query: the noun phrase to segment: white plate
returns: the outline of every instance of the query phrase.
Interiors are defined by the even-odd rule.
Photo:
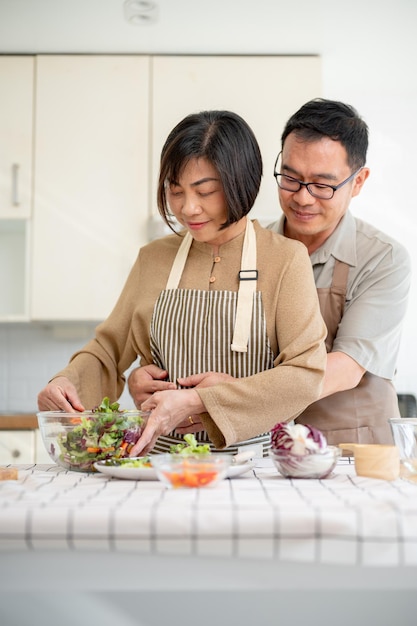
[[[124,463],[128,462],[128,458],[124,461],[120,460],[117,465],[106,465],[106,461],[98,461],[94,463],[94,467],[100,472],[114,478],[134,480],[158,480],[155,469],[151,467],[124,467]],[[226,478],[234,478],[247,472],[253,468],[255,464],[252,460],[244,463],[230,466],[226,474]]]
[[[231,465],[228,470],[226,476],[228,478],[232,478],[237,477],[244,474],[250,470],[254,467],[255,467],[255,462],[251,460],[247,461],[247,462],[235,465]]]
[[[94,467],[100,472],[115,478],[135,480],[158,480],[155,469],[152,467],[125,467],[125,464],[134,459],[117,460],[117,464],[109,464],[104,460],[95,462]]]

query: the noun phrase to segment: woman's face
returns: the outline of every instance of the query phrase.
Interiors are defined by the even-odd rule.
[[[247,221],[243,219],[222,230],[221,226],[227,221],[228,211],[223,185],[216,169],[206,158],[193,158],[185,166],[178,181],[168,181],[166,192],[168,205],[172,213],[180,224],[185,227],[195,240],[217,246],[227,242],[242,232]]]

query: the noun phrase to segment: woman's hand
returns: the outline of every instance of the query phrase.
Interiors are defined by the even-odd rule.
[[[128,386],[129,392],[137,408],[142,409],[142,403],[151,397],[154,392],[166,390],[173,390],[177,389],[176,384],[166,380],[168,372],[155,365],[152,364],[141,367],[135,368],[131,373],[128,379]]]
[[[62,410],[68,412],[84,411],[85,409],[80,400],[76,389],[72,382],[65,377],[60,376],[54,379],[50,382],[47,385],[38,395],[38,406],[40,411],[53,410]]]
[[[196,416],[206,411],[206,410],[197,392],[191,389],[175,390],[158,391],[142,404],[142,410],[151,412],[142,435],[130,452],[130,457],[142,456],[147,454],[154,446],[157,439],[160,435],[167,435],[177,428],[184,429],[180,432],[196,432],[190,428],[198,426],[196,421],[193,427],[188,416],[192,416],[193,421],[198,419]],[[183,426],[188,423],[188,426]]]

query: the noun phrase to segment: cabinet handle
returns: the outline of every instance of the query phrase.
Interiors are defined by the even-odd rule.
[[[13,164],[12,167],[12,202],[13,206],[19,206],[20,204],[19,193],[19,164]]]

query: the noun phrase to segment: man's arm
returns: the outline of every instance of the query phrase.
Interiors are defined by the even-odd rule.
[[[320,397],[323,398],[338,392],[356,387],[367,370],[361,366],[351,357],[341,352],[332,352],[327,354],[327,362],[322,392]]]

